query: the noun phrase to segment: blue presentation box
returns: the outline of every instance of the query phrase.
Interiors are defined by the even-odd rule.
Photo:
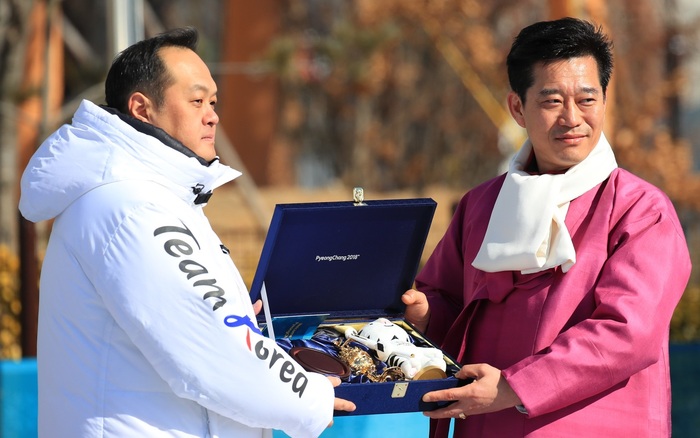
[[[435,200],[427,198],[350,202],[278,204],[275,209],[251,288],[251,299],[263,298],[264,310],[258,317],[262,328],[271,323],[276,340],[302,327],[300,337],[308,337],[316,326],[361,325],[381,317],[389,319],[406,328],[407,332],[431,347],[436,346],[401,318],[405,309],[400,296],[413,285],[436,206]],[[335,415],[360,415],[428,411],[442,405],[423,403],[421,398],[426,392],[454,387],[468,382],[452,377],[459,367],[452,358],[444,355],[447,366],[447,378],[354,383],[344,381],[336,390],[336,396],[356,402],[357,408],[353,413],[339,412]]]

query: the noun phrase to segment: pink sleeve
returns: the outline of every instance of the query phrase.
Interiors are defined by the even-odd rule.
[[[427,295],[431,311],[431,316],[426,336],[441,345],[448,331],[461,311],[474,297],[470,295],[473,291],[470,286],[475,271],[471,264],[481,244],[487,228],[492,208],[504,179],[504,175],[478,186],[463,196],[456,209],[447,231],[416,279],[416,288]]]
[[[425,334],[434,342],[441,344],[463,305],[463,265],[461,249],[459,245],[461,241],[460,233],[461,229],[460,211],[458,210],[443,238],[438,244],[424,267],[416,279],[416,288],[426,294],[430,306],[431,316],[428,327]]]
[[[609,256],[598,276],[594,291],[597,307],[591,316],[558,335],[550,347],[517,363],[503,371],[503,375],[523,401],[531,416],[551,412],[607,390],[662,359],[662,354],[667,348],[669,325],[672,314],[687,284],[691,268],[687,245],[673,207],[666,197],[659,192],[629,202],[630,193],[618,193],[615,202],[629,204],[622,208],[613,203],[609,235],[599,236],[604,243],[607,239]]]

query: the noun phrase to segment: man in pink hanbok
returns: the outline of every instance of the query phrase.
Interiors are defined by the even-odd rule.
[[[668,437],[671,433],[671,400],[668,343],[670,318],[689,280],[691,266],[686,242],[673,205],[661,190],[618,167],[610,145],[602,133],[606,104],[606,91],[612,71],[612,43],[600,29],[585,21],[569,18],[537,23],[523,29],[515,39],[507,59],[511,90],[507,100],[512,117],[527,131],[528,139],[512,160],[507,173],[473,188],[461,199],[448,230],[416,280],[416,288],[405,292],[406,317],[464,365],[456,377],[476,379],[466,386],[424,394],[425,401],[453,401],[449,406],[430,412],[432,436],[447,437],[451,426],[456,437]]]

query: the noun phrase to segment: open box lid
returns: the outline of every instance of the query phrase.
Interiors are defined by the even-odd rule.
[[[251,288],[252,301],[260,298],[264,283],[268,301],[265,305],[271,315],[278,316],[313,314],[327,314],[332,318],[369,318],[401,316],[405,307],[401,301],[401,295],[413,285],[436,206],[436,201],[427,198],[376,201],[279,204],[275,208],[260,260]]]

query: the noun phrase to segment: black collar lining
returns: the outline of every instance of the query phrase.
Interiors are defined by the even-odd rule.
[[[117,116],[123,121],[141,133],[151,136],[157,139],[167,146],[189,157],[195,158],[203,165],[208,167],[211,163],[195,153],[184,145],[179,141],[171,136],[163,130],[149,123],[143,122],[131,116],[125,114],[112,107],[104,106],[100,106],[106,111]]]

